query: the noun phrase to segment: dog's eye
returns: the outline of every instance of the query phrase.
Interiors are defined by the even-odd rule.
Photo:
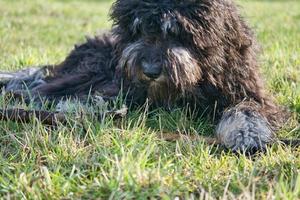
[[[176,18],[171,14],[169,12],[168,14],[164,14],[161,20],[162,25],[161,26],[162,31],[164,35],[166,35],[170,33],[176,35],[178,35],[179,31],[179,29]]]

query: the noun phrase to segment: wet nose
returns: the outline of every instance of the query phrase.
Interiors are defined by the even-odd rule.
[[[155,79],[159,77],[162,71],[162,68],[160,64],[156,63],[152,63],[142,62],[142,69],[144,74],[148,77],[152,79]]]

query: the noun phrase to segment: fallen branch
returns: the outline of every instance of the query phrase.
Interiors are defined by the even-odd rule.
[[[208,137],[196,135],[188,135],[184,133],[185,134],[177,133],[163,133],[158,137],[160,138],[170,142],[172,142],[180,140],[200,141],[204,141],[206,143],[210,145],[217,145],[221,144],[220,141],[216,140],[218,139],[213,137]]]
[[[292,147],[299,147],[300,145],[300,139],[296,138],[297,139],[293,138],[293,139],[280,138],[279,137],[278,142],[286,145]]]
[[[217,138],[213,137],[208,137],[196,135],[190,135],[183,133],[184,134],[178,133],[163,133],[158,137],[160,138],[170,142],[174,142],[180,140],[187,140],[185,139],[192,141],[202,141],[210,145],[219,145],[221,144],[219,140]],[[300,145],[300,139],[296,138],[289,139],[285,138],[278,138],[276,141],[275,139],[273,144],[277,142],[278,143],[286,145],[292,147],[299,147]]]
[[[66,115],[62,113],[56,112],[40,111],[34,110],[14,109],[7,109],[3,110],[0,110],[0,120],[3,121],[10,121],[22,123],[29,123],[32,121],[33,117],[36,117],[42,124],[49,125],[55,125],[59,123],[65,124],[67,122]]]
[[[33,117],[37,118],[42,124],[46,125],[55,126],[59,124],[65,124],[69,121],[67,116],[71,113],[53,112],[46,111],[40,110],[28,110],[16,108],[17,109],[0,109],[0,121],[11,121],[21,123],[28,123],[32,122]],[[125,117],[127,113],[127,108],[124,107],[123,109],[117,110],[108,111],[103,113],[98,113],[94,114],[100,119],[102,119],[105,117],[113,117],[113,119],[117,119]]]

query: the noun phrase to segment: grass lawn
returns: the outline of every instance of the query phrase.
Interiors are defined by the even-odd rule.
[[[120,122],[113,122],[109,119],[99,122],[89,119],[84,120],[83,125],[74,123],[67,126],[60,126],[55,129],[50,129],[35,121],[31,124],[17,124],[10,122],[0,122],[0,199],[80,199],[108,199],[146,199],[150,197],[160,197],[164,199],[174,199],[177,195],[184,198],[265,199],[300,199],[300,150],[276,145],[271,147],[266,154],[252,159],[223,152],[206,144],[185,139],[174,143],[161,140],[156,136],[163,131],[186,131],[192,134],[213,135],[213,128],[205,119],[189,120],[182,109],[169,113],[158,110],[152,113],[142,112],[131,112],[129,117]],[[0,0],[0,71],[11,71],[34,65],[60,62],[73,47],[74,43],[83,42],[86,35],[91,35],[111,27],[107,15],[111,2],[103,0]],[[300,130],[296,128],[300,118],[300,0],[291,1],[281,0],[258,0],[256,1],[240,1],[241,11],[256,32],[263,49],[261,59],[262,72],[266,79],[267,88],[274,94],[278,102],[294,111],[293,117],[279,134],[286,137],[300,137]]]

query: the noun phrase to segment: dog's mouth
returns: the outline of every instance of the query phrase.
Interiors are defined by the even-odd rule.
[[[140,81],[145,84],[149,86],[155,86],[153,85],[157,86],[166,84],[168,82],[168,78],[164,75],[162,74],[157,77],[150,77],[143,75]]]

